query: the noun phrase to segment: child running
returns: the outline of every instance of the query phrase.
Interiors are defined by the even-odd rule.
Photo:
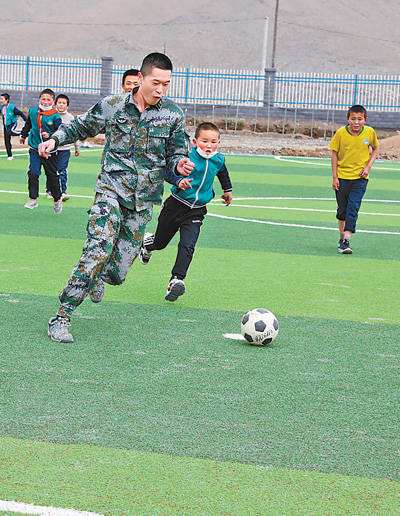
[[[71,144],[58,147],[57,152],[57,162],[62,198],[63,202],[69,199],[67,191],[68,177],[68,167],[71,154]],[[59,94],[56,98],[56,108],[61,117],[63,125],[67,125],[73,121],[75,117],[68,111],[70,101],[68,96],[64,94]],[[80,154],[80,142],[78,141],[74,142],[75,156],[77,158]],[[48,181],[46,184],[46,192],[48,197],[51,197]]]
[[[1,114],[3,125],[3,129],[4,141],[8,160],[13,160],[12,147],[12,143],[11,136],[20,136],[20,132],[17,130],[18,118],[19,116],[26,122],[26,115],[16,107],[14,103],[10,101],[10,95],[7,93],[2,93],[0,96],[0,104]]]
[[[29,198],[24,207],[30,209],[34,209],[38,207],[39,188],[39,177],[41,173],[41,168],[43,164],[48,182],[51,195],[54,200],[53,210],[56,215],[62,212],[62,206],[61,191],[58,173],[57,152],[53,150],[47,159],[39,155],[38,150],[39,144],[49,139],[62,123],[61,118],[54,106],[55,98],[54,92],[50,89],[44,89],[39,96],[39,106],[29,108],[28,118],[21,132],[20,143],[25,145],[25,140],[28,135],[29,153],[28,186],[29,194]]]
[[[342,254],[352,254],[353,250],[350,245],[350,239],[355,232],[359,209],[367,187],[369,174],[373,163],[378,155],[378,140],[374,129],[366,125],[367,117],[367,110],[362,105],[353,105],[347,112],[348,125],[338,129],[332,139],[330,146],[332,153],[332,187],[335,191],[337,203],[337,217],[340,237],[338,245],[338,252]]]
[[[189,153],[189,159],[194,163],[195,167],[188,177],[183,178],[176,176],[175,182],[171,176],[168,180],[176,185],[171,188],[171,196],[166,199],[159,216],[157,228],[155,234],[146,233],[139,256],[140,261],[144,264],[148,264],[152,251],[164,249],[179,230],[180,236],[176,260],[171,272],[171,276],[165,296],[166,301],[175,301],[185,293],[185,285],[184,281],[192,259],[204,217],[207,212],[206,205],[214,198],[213,183],[216,176],[219,180],[223,191],[222,197],[224,204],[229,205],[232,201],[232,187],[224,156],[217,151],[220,141],[220,132],[217,126],[209,122],[203,122],[197,126],[193,142],[194,146]]]

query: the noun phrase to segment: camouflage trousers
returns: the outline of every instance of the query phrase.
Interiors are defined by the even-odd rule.
[[[104,194],[97,193],[92,207],[89,213],[89,218],[87,226],[87,238],[84,245],[82,255],[73,270],[66,286],[59,296],[61,304],[60,309],[69,315],[81,304],[89,292],[91,286],[99,277],[107,283],[114,285],[123,283],[128,271],[140,249],[146,225],[152,218],[152,208],[140,211],[130,210],[120,205],[117,199],[108,196]]]

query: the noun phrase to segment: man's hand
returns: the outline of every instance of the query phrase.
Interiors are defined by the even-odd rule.
[[[224,192],[221,196],[221,197],[223,201],[227,206],[231,204],[232,200],[232,192]]]
[[[332,187],[336,192],[339,188],[339,181],[338,177],[333,177],[332,180]]]
[[[368,177],[370,170],[370,169],[367,165],[360,173],[360,177],[363,178],[364,178]]]
[[[25,144],[25,139],[24,137],[20,137],[19,140],[20,144],[23,145]]]
[[[56,143],[54,139],[49,139],[49,140],[40,144],[39,143],[38,150],[39,156],[40,156],[47,159],[49,156],[52,150],[54,150],[55,146]]]
[[[194,163],[189,160],[187,157],[181,159],[178,163],[176,167],[176,170],[180,175],[187,176],[191,173],[194,168]]]
[[[182,190],[186,190],[191,188],[191,183],[192,179],[188,178],[183,178],[185,179],[180,180],[178,184],[178,188]]]
[[[80,156],[80,152],[77,148],[75,151],[75,157],[79,157]]]

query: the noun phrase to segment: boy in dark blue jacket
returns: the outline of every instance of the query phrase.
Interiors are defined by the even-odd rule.
[[[38,147],[40,143],[49,139],[54,132],[58,129],[62,122],[61,117],[54,105],[55,101],[55,95],[53,91],[47,88],[42,91],[39,96],[39,105],[29,109],[29,113],[24,127],[21,132],[20,141],[23,145],[28,135],[29,153],[28,186],[29,194],[29,198],[24,207],[30,209],[34,209],[38,207],[39,186],[39,180],[42,164],[45,171],[51,195],[54,200],[54,204],[53,209],[55,214],[59,214],[62,210],[62,198],[58,170],[57,151],[51,153],[48,159],[42,158],[38,152]]]
[[[17,108],[14,103],[10,101],[10,95],[7,93],[2,93],[0,96],[0,106],[1,114],[3,125],[3,130],[5,146],[8,158],[7,157],[8,161],[13,159],[11,137],[14,136],[19,136],[20,133],[17,130],[18,117],[20,117],[25,121],[27,117],[24,113]]]
[[[167,180],[175,185],[171,187],[171,196],[167,198],[159,215],[157,228],[155,234],[146,234],[139,255],[139,260],[144,264],[148,264],[152,251],[164,249],[176,233],[180,231],[180,238],[176,260],[171,272],[171,278],[168,285],[165,300],[174,301],[186,291],[184,281],[192,259],[204,217],[207,213],[206,204],[214,198],[213,182],[217,176],[223,191],[222,197],[224,204],[229,205],[232,201],[232,186],[223,155],[217,151],[220,140],[220,133],[218,127],[212,123],[204,122],[197,126],[193,142],[194,146],[189,154],[189,158],[195,166],[191,173],[185,178],[168,174]]]

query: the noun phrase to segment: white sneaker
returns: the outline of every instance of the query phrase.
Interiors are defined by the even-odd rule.
[[[56,342],[67,343],[72,343],[74,339],[69,330],[70,324],[70,320],[59,316],[57,316],[49,320],[48,325],[48,335],[52,340]]]
[[[14,159],[13,156],[10,156],[6,159],[10,161]]]
[[[24,205],[25,208],[30,209],[34,209],[38,207],[38,203],[37,199],[29,199]]]
[[[61,197],[58,201],[54,202],[53,209],[54,213],[57,215],[61,213],[63,208],[62,202],[63,202]]]
[[[173,278],[169,283],[167,289],[166,295],[165,296],[165,300],[172,301],[170,302],[176,301],[179,297],[185,293],[185,286],[184,281],[177,278]]]
[[[66,193],[68,192],[64,192],[63,194],[62,192],[62,197],[61,197],[63,202],[69,200],[70,198],[68,194]]]
[[[51,199],[52,201],[53,197],[49,191],[46,191],[46,195],[47,199]]]

